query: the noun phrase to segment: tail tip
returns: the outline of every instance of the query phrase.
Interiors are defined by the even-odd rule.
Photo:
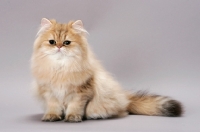
[[[163,104],[163,109],[161,110],[164,116],[173,117],[177,117],[182,116],[183,112],[182,104],[179,102],[175,100],[171,100],[167,101],[167,102]]]

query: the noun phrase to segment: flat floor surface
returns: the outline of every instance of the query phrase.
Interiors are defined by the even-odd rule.
[[[129,0],[119,1],[111,0],[105,1],[81,0],[66,0],[52,1],[46,0],[40,1],[14,0],[8,0],[4,1],[0,1],[0,101],[0,132],[61,132],[105,132],[109,131],[124,132],[200,132],[200,36],[200,0],[153,0],[149,1],[145,0]],[[44,16],[49,19],[54,18],[59,22],[65,23],[71,20],[82,20],[86,29],[90,34],[88,37],[88,41],[97,57],[108,71],[120,82],[124,89],[134,92],[140,90],[146,90],[151,93],[169,96],[180,101],[184,107],[184,113],[182,117],[163,117],[136,115],[130,115],[124,118],[101,120],[87,120],[80,123],[67,123],[62,121],[56,122],[41,122],[43,110],[32,94],[31,87],[30,61],[34,39],[41,20]]]

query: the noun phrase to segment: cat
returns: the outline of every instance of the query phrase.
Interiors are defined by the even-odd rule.
[[[64,24],[57,23],[56,20],[49,20],[44,17],[41,21],[41,25],[36,37],[33,48],[33,52],[31,60],[31,70],[33,77],[33,87],[38,98],[44,103],[45,109],[45,113],[41,121],[56,121],[63,120],[67,122],[80,122],[84,119],[91,119],[123,117],[129,114],[133,114],[157,116],[168,116],[173,117],[182,115],[182,106],[180,102],[165,96],[155,95],[151,95],[143,92],[131,93],[122,89],[120,85],[104,69],[94,55],[89,46],[87,40],[87,35],[88,33],[85,29],[81,20],[74,21]]]

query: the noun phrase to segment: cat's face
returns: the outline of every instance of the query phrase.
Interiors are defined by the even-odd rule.
[[[38,33],[38,36],[35,42],[34,47],[34,52],[40,54],[41,57],[47,57],[51,59],[56,61],[70,59],[83,59],[85,55],[86,57],[87,52],[87,48],[86,39],[84,33],[88,32],[83,28],[82,22],[79,20],[75,22],[70,22],[67,24],[60,24],[55,22],[57,21],[53,20],[49,21],[48,19],[42,19],[41,23],[41,27]]]

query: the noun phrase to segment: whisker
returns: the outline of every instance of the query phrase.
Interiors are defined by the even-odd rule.
[[[61,50],[66,54],[64,54],[66,57],[68,52],[66,50]],[[79,56],[79,54],[75,52],[72,54],[75,54],[75,56]]]
[[[46,54],[51,55],[56,54],[56,51],[54,50],[49,51],[43,52]]]
[[[57,53],[53,50],[51,50],[49,51],[43,52],[42,55],[36,57],[40,59],[41,59],[49,55],[53,55]]]
[[[36,57],[40,59],[45,57],[49,54],[44,54]]]

